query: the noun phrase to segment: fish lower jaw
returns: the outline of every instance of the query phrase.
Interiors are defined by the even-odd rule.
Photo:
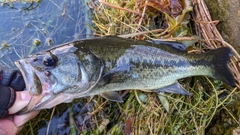
[[[66,103],[73,102],[71,101],[79,96],[76,94],[62,93],[60,93],[56,95],[51,95],[53,96],[49,95],[50,96],[52,97],[48,97],[48,100],[42,101],[44,102],[37,104],[39,105],[36,105],[34,110],[49,109],[59,104],[64,103]]]

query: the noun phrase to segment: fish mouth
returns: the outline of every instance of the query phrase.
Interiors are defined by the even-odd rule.
[[[18,68],[22,74],[23,77],[25,82],[26,88],[30,93],[32,95],[37,95],[41,94],[42,90],[42,88],[40,80],[36,74],[33,68],[27,61],[23,60],[18,60],[20,61],[16,61],[15,64]]]
[[[36,69],[31,65],[29,61],[25,59],[21,59],[21,60],[15,62],[15,64],[22,74],[23,77],[25,81],[26,89],[30,94],[31,95],[31,99],[26,107],[17,113],[19,114],[23,114],[29,112],[33,110],[39,110],[39,106],[40,107],[45,104],[46,104],[46,102],[52,98],[53,98],[53,91],[52,91],[56,83],[53,78],[50,78],[44,71],[40,71]]]

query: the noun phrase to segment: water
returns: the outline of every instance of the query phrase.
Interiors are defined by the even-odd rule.
[[[0,54],[0,65],[14,68],[14,64],[13,62],[19,59],[28,55],[50,47],[55,45],[74,40],[88,37],[91,35],[91,31],[87,25],[91,25],[91,11],[87,6],[85,0],[46,0],[38,2],[30,3],[26,3],[18,2],[3,4],[0,8],[0,38],[1,44],[9,45],[9,47],[1,47]],[[34,45],[34,41],[39,40],[42,43],[38,46]]]
[[[19,2],[7,3],[0,5],[0,47],[0,62],[1,66],[15,68],[14,61],[34,53],[51,47],[63,43],[79,39],[91,37],[92,32],[88,26],[91,25],[91,11],[86,4],[87,0],[45,0],[39,2],[29,3]],[[92,122],[92,117],[88,115],[88,111],[92,111],[93,103],[85,104],[86,100],[81,100],[80,102],[72,103],[67,105],[65,104],[58,106],[55,110],[54,115],[50,116],[53,110],[42,110],[38,117],[33,120],[31,126],[28,123],[20,134],[30,134],[29,127],[32,126],[36,134],[65,134],[74,133],[78,134],[80,130],[89,129],[95,126]],[[36,45],[37,40],[41,44]],[[71,127],[75,125],[78,127]],[[80,126],[81,129],[77,130]]]

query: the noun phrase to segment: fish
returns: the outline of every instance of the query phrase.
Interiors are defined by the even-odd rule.
[[[158,93],[163,92],[186,95],[191,96],[192,94],[185,89],[178,81],[180,79],[193,76],[207,76],[221,81],[233,87],[235,86],[235,81],[234,76],[229,67],[228,64],[232,56],[232,52],[230,48],[226,47],[222,47],[199,54],[193,53],[188,53],[186,47],[182,43],[162,41],[157,43],[153,42],[130,39],[126,39],[114,36],[106,36],[97,38],[77,40],[59,45],[18,60],[15,64],[22,74],[26,84],[26,89],[32,97],[28,105],[18,113],[26,113],[35,110],[39,110],[53,107],[61,103],[67,103],[76,98],[99,95],[111,101],[119,102],[123,102],[122,98],[117,91],[126,90],[132,90],[132,89]]]

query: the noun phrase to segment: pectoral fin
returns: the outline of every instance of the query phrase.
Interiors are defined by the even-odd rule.
[[[164,92],[178,94],[186,95],[190,96],[193,94],[189,92],[182,87],[182,85],[177,82],[173,84],[159,89],[154,91],[157,92]]]
[[[107,72],[102,76],[103,81],[104,79],[105,84],[110,83],[116,82],[114,83],[120,82],[124,82],[126,78],[125,78],[126,76],[124,72],[127,71],[129,71],[131,67],[131,65],[120,65]]]
[[[105,98],[111,101],[118,102],[123,102],[122,97],[116,92],[103,92],[105,93],[101,93],[100,95]]]

